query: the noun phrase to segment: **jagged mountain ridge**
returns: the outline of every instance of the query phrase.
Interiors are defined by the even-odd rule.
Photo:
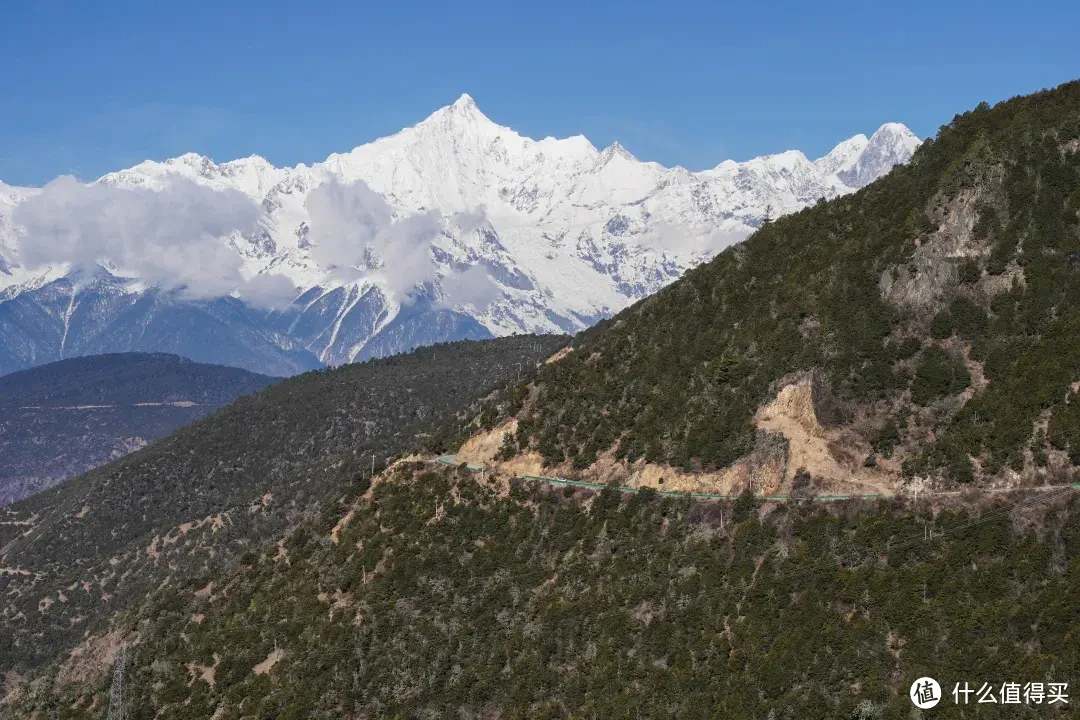
[[[220,164],[193,153],[162,162],[149,161],[102,177],[96,184],[125,188],[163,189],[174,174],[214,188],[237,190],[261,204],[264,213],[259,230],[223,238],[241,257],[244,276],[285,275],[297,288],[294,301],[284,310],[257,313],[228,298],[184,302],[181,312],[166,294],[119,267],[75,276],[62,264],[41,271],[18,267],[15,207],[37,190],[0,187],[0,305],[0,373],[93,350],[162,350],[274,374],[291,374],[317,365],[356,361],[443,340],[497,336],[518,332],[575,332],[661,288],[748,233],[765,219],[796,211],[821,199],[849,193],[909,159],[919,140],[900,124],[885,125],[870,139],[858,134],[815,162],[796,150],[739,163],[728,161],[700,173],[638,160],[619,144],[598,151],[585,137],[530,139],[487,119],[467,94],[415,126],[307,167],[277,168],[258,155]],[[430,248],[435,271],[408,295],[395,291],[385,276],[399,270],[388,260],[345,279],[317,259],[318,247],[311,243],[311,192],[328,182],[363,182],[385,200],[395,220],[431,213],[438,223]],[[93,306],[92,322],[78,312]],[[464,292],[450,291],[454,279]]]

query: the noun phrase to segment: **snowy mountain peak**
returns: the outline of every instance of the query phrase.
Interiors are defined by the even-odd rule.
[[[791,150],[780,153],[765,156],[760,159],[763,164],[784,172],[791,172],[799,168],[810,165],[809,161],[803,152],[796,150]],[[756,162],[751,159],[750,163]]]
[[[865,134],[860,133],[840,143],[826,155],[814,161],[814,165],[826,175],[834,175],[851,169],[869,144],[869,140]]]
[[[836,171],[837,177],[848,186],[856,189],[862,187],[888,172],[895,165],[905,163],[910,159],[917,147],[921,144],[921,140],[904,125],[900,123],[885,123],[871,137],[854,161]]]
[[[469,108],[476,109],[476,104],[472,96],[467,93],[463,93],[453,104],[454,107],[465,109]]]
[[[191,166],[200,166],[208,163],[213,165],[212,160],[206,156],[193,152],[188,152],[178,157],[165,160],[166,164],[183,164]]]
[[[0,186],[0,304],[23,295],[41,305],[43,318],[62,317],[74,307],[94,308],[79,346],[95,350],[152,349],[143,328],[160,318],[162,344],[175,324],[167,297],[179,290],[207,302],[208,320],[192,317],[190,325],[267,347],[335,364],[398,352],[418,344],[520,332],[574,332],[659,289],[770,219],[857,189],[909,159],[919,141],[902,124],[885,124],[870,138],[856,134],[813,163],[798,149],[719,166],[700,172],[639,160],[617,141],[600,151],[584,136],[533,140],[490,120],[467,93],[415,125],[311,165],[279,168],[258,154],[220,164],[196,152],[107,174],[90,196],[110,204],[102,212],[76,204],[61,219],[40,201],[24,217],[34,219],[34,237],[17,230],[20,204],[40,191]],[[43,248],[66,236],[89,238],[76,255],[113,260],[112,279],[94,279],[94,300],[69,279],[81,262],[60,247],[47,270],[16,265],[22,241]],[[0,370],[78,350],[48,346],[53,336],[42,330],[38,340],[17,343],[18,357],[0,355]],[[141,296],[158,292],[137,329],[101,330],[130,320],[124,313]],[[212,304],[229,293],[254,307],[288,308],[221,318],[226,306]],[[120,193],[127,188],[182,194],[148,202],[148,196]],[[22,328],[17,338],[38,338],[33,329]],[[247,196],[207,193],[205,189],[238,191]],[[178,187],[177,175],[203,187]],[[0,326],[0,352],[6,339]]]
[[[904,125],[899,123],[885,123],[871,136],[867,149],[877,148],[895,155],[911,154],[921,144],[921,140]]]
[[[480,110],[475,101],[469,94],[463,94],[453,103],[437,110],[415,127],[419,128],[431,126],[443,127],[450,126],[483,127],[490,132],[491,129],[504,129],[494,123]]]
[[[904,123],[889,122],[881,125],[873,136],[884,135],[891,135],[904,137],[909,139],[913,139],[918,143],[918,139]]]
[[[619,157],[623,159],[638,162],[638,159],[617,141],[616,141],[602,152],[602,155],[605,160],[615,156]]]

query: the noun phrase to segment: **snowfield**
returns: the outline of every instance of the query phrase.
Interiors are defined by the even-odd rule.
[[[764,221],[858,189],[910,159],[920,141],[903,124],[887,123],[869,138],[857,134],[814,162],[795,150],[696,172],[639,160],[618,144],[599,151],[585,137],[533,140],[494,123],[465,95],[415,126],[309,166],[278,168],[258,156],[218,164],[193,153],[108,174],[87,187],[59,180],[41,189],[0,186],[0,373],[79,354],[132,350],[176,352],[196,359],[278,374],[392,354],[423,344],[522,332],[575,332],[657,290],[751,232]]]

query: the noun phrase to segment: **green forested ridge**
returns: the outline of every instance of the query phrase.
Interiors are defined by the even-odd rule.
[[[0,377],[0,507],[106,462],[206,415],[240,396],[256,392],[277,379],[238,368],[205,364],[163,353],[118,353],[67,359]]]
[[[728,505],[658,498],[648,489],[632,495],[515,484],[508,496],[466,474],[401,469],[364,499],[366,480],[347,488],[340,504],[293,531],[282,543],[250,552],[232,573],[202,573],[159,590],[116,623],[134,642],[128,681],[130,718],[326,718],[637,717],[824,719],[913,717],[906,689],[917,676],[932,675],[950,692],[953,682],[1073,681],[1080,666],[1075,596],[1080,590],[1080,509],[1074,496],[1035,491],[980,509],[960,505],[938,512],[896,504],[776,505],[764,513],[749,497]],[[48,675],[29,685],[20,712],[57,710],[60,718],[103,718],[104,708],[87,709],[108,691],[108,672],[88,683],[55,687]],[[968,707],[966,717],[1067,717],[1072,706]],[[934,711],[941,717],[960,717],[950,700]]]
[[[692,470],[721,468],[747,453],[755,442],[752,414],[777,391],[778,381],[796,371],[814,371],[825,404],[835,409],[832,422],[843,424],[860,409],[871,413],[877,426],[896,433],[908,474],[967,481],[1041,462],[1056,449],[1080,457],[1080,428],[1067,393],[1080,374],[1080,84],[1076,82],[959,115],[919,149],[910,163],[858,192],[774,221],[659,293],[574,338],[575,352],[541,370],[532,402],[520,413],[517,437],[507,442],[504,457],[533,448],[551,465],[566,462],[585,469],[604,451]],[[982,366],[988,384],[960,409],[955,397],[973,381],[960,356],[969,345],[970,361]],[[1051,433],[1034,432],[1048,414]]]
[[[250,548],[259,548],[328,500],[357,475],[370,473],[373,454],[377,471],[392,457],[427,446],[437,449],[443,437],[438,432],[455,413],[465,411],[472,401],[531,368],[567,341],[562,336],[521,336],[488,341],[445,344],[394,357],[310,373],[285,380],[254,395],[248,396],[144,449],[0,511],[0,568],[16,568],[31,575],[0,573],[0,674],[50,661],[85,634],[105,627],[113,613],[171,577],[187,577],[203,568],[228,563]]]
[[[113,404],[124,405],[155,401],[232,399],[232,384],[248,382],[254,390],[261,389],[277,378],[250,372],[240,368],[196,362],[173,354],[128,352],[84,356],[62,360],[0,376],[0,407],[8,409],[30,406],[52,407]]]

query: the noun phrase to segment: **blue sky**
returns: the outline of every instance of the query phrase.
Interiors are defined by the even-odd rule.
[[[906,2],[684,2],[603,4],[589,1],[380,3],[260,0],[157,2],[40,0],[5,4],[0,36],[6,66],[0,92],[0,179],[11,184],[40,184],[63,172],[89,179],[137,162],[197,151],[221,161],[258,153],[279,165],[316,161],[413,124],[467,91],[492,120],[530,136],[585,134],[599,147],[617,140],[642,158],[699,169],[728,158],[741,159],[796,147],[814,158],[855,132],[869,133],[886,120],[904,122],[922,137],[981,100],[994,101],[1080,77],[1080,3],[1070,0]]]

